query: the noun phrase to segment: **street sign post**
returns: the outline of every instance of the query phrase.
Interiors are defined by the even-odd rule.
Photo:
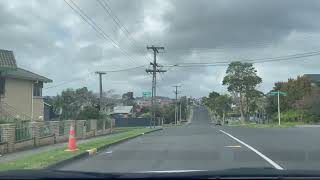
[[[280,116],[281,118],[280,109],[280,95],[286,96],[287,94],[288,93],[284,92],[277,90],[279,91],[274,91],[269,93],[272,95],[277,95],[278,105],[278,121],[279,127],[281,124],[281,120]]]
[[[143,97],[149,97],[153,94],[150,92],[143,92],[142,95],[143,93]]]

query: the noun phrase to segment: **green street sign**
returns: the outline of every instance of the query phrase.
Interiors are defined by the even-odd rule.
[[[149,97],[153,94],[151,92],[143,92],[143,97]]]
[[[278,95],[278,92],[280,96],[281,95],[286,96],[287,94],[287,92],[278,91],[280,92],[276,91],[272,91],[274,92],[270,92],[270,95]]]
[[[282,95],[286,96],[288,94],[285,92],[279,92],[280,95]]]

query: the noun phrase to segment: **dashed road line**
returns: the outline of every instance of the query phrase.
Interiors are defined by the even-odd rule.
[[[226,132],[222,130],[218,130],[221,132],[235,140],[248,148],[257,154],[265,160],[275,168],[279,170],[285,170],[282,167],[266,156],[251,146],[247,144],[239,139]]]
[[[239,145],[228,145],[230,146],[225,146],[223,147],[232,148],[241,148],[241,146]]]
[[[113,153],[113,151],[112,151],[108,151],[104,153],[109,154]]]

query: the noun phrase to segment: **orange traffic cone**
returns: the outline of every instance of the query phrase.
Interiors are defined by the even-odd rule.
[[[76,145],[75,132],[74,127],[74,123],[71,123],[70,127],[69,136],[68,149],[64,150],[67,151],[76,151],[80,149],[77,149]]]

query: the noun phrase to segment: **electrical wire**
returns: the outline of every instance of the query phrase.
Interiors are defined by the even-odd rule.
[[[244,60],[240,60],[240,62],[257,63],[273,62],[278,61],[286,61],[295,60],[301,58],[307,57],[316,56],[320,55],[320,51],[312,51],[314,52],[309,52],[296,54],[284,56],[273,57],[267,58],[249,59]],[[232,62],[233,61],[217,61],[215,62],[196,62],[180,63],[168,65],[164,65],[163,67],[192,67],[215,66],[225,66]]]
[[[134,46],[134,43],[137,43],[132,37],[130,34],[130,33],[121,22],[117,16],[113,12],[111,8],[106,1],[98,0],[96,0],[104,10],[104,12],[108,14],[119,28],[127,37],[127,38],[130,42],[132,46],[133,47],[138,49],[142,56],[143,55],[149,63],[150,60],[149,57],[145,55],[143,51],[141,51],[139,47],[139,50],[138,47]]]
[[[132,60],[132,62],[136,64],[136,62],[124,49],[120,47],[118,43],[114,40],[107,34],[103,31],[103,29],[84,12],[73,0],[69,0],[73,5],[73,6],[65,0],[63,1],[79,16],[80,16],[83,21],[84,21],[103,38],[112,42],[113,46],[117,48],[125,55],[131,60]]]
[[[82,80],[84,80],[83,77],[81,78],[74,78],[67,81],[62,82],[56,85],[50,86],[43,89],[49,89],[54,88],[70,83]],[[116,70],[103,71],[105,72],[108,73],[115,73],[120,72],[133,70],[145,67],[148,65],[142,65],[144,66],[139,66],[128,68]],[[96,72],[90,72],[85,75],[89,75],[94,73]]]

